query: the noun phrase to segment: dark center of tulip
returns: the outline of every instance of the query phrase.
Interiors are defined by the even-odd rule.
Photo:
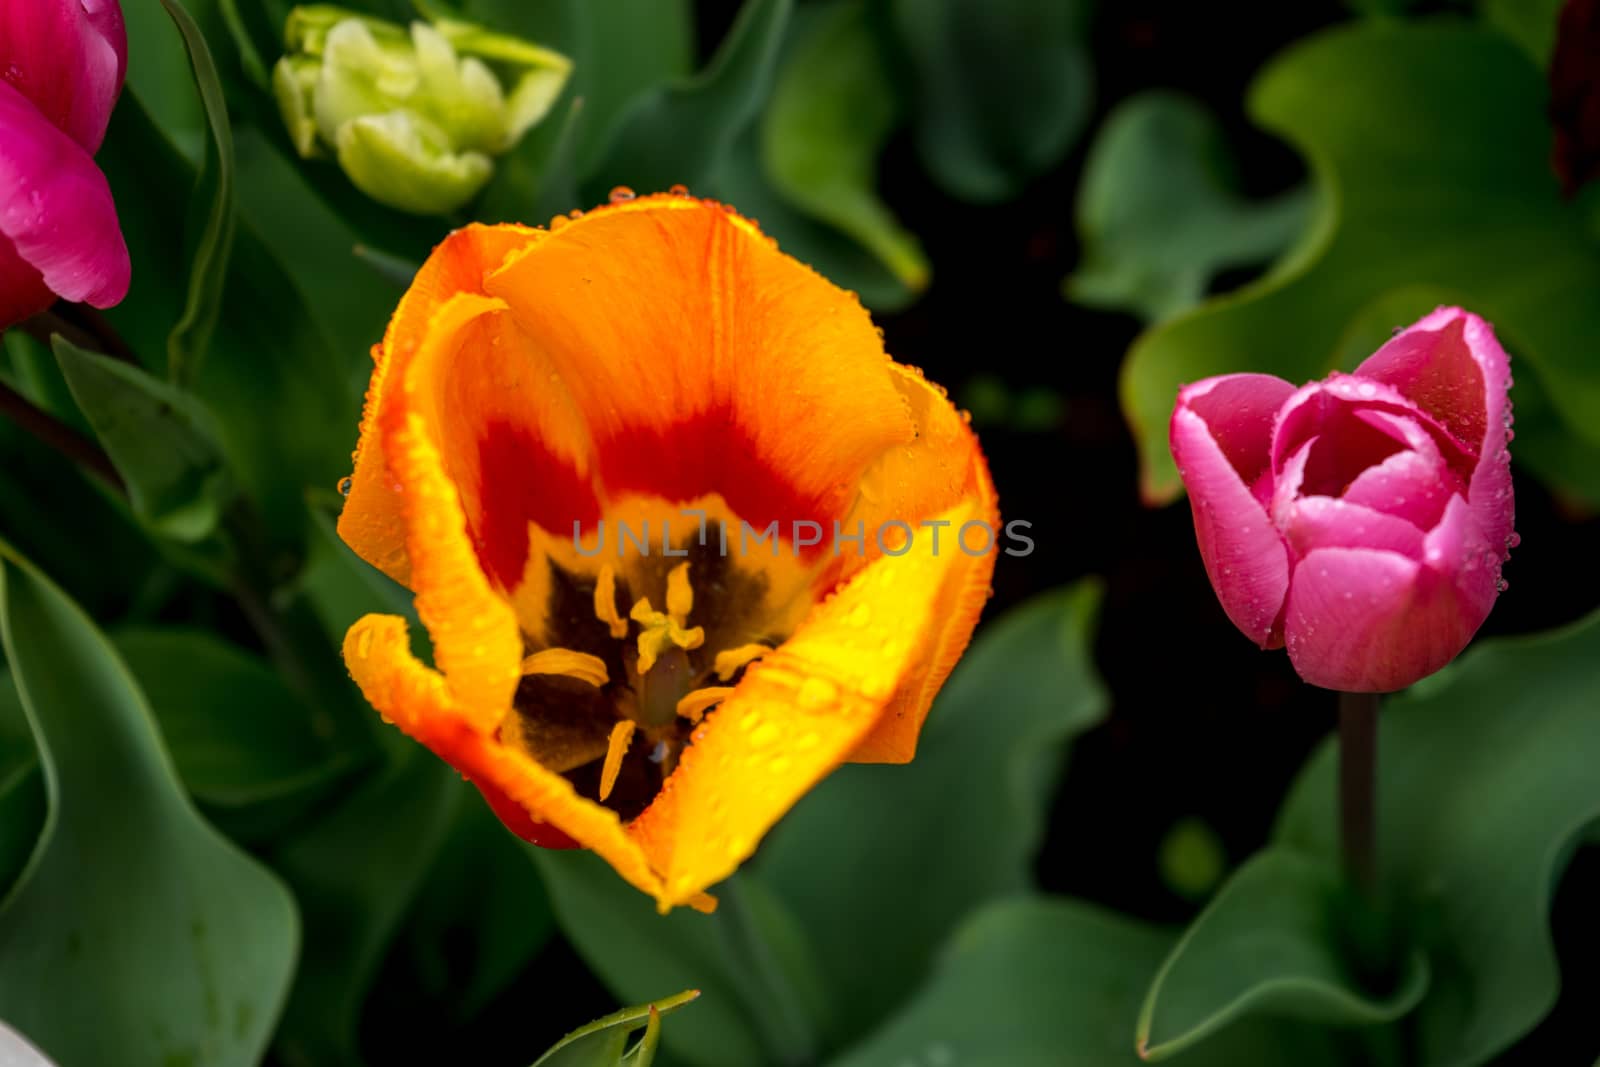
[[[743,570],[718,552],[719,532],[713,524],[710,537],[686,539],[671,556],[634,557],[624,561],[632,583],[608,563],[591,575],[573,573],[552,561],[546,643],[529,645],[514,703],[514,713],[501,728],[502,739],[523,749],[542,765],[567,777],[582,795],[613,808],[626,821],[648,806],[676,765],[702,717],[730,693],[747,665],[775,647],[782,635],[766,634],[747,612],[762,601],[768,579],[758,571]],[[744,640],[752,633],[763,634],[759,641]]]

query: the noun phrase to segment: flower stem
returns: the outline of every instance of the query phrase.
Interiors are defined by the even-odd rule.
[[[1376,828],[1375,821],[1378,694],[1341,692],[1339,698],[1340,761],[1339,766],[1341,841],[1345,871],[1351,883],[1364,892],[1373,891],[1376,878]]]
[[[125,484],[106,454],[99,446],[71,427],[31,403],[27,398],[4,382],[0,382],[0,414],[43,444],[70,460],[115,493],[126,498]]]

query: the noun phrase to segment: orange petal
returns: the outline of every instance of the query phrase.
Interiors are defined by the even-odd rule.
[[[941,550],[953,553],[932,615],[934,626],[923,638],[929,651],[922,671],[906,678],[871,731],[849,758],[853,762],[905,763],[914,757],[918,736],[934,698],[965,649],[988,597],[996,558],[1003,545],[995,490],[983,455],[965,419],[949,402],[942,388],[928,382],[918,370],[896,366],[898,384],[909,403],[919,433],[915,442],[889,450],[863,478],[861,502],[852,517],[874,531],[893,519],[919,524],[960,505],[970,508],[969,518],[944,528],[916,528],[917,538],[939,533]],[[963,535],[963,524],[974,524]],[[876,555],[877,544],[868,547]]]
[[[858,300],[779,250],[751,223],[718,204],[677,196],[654,196],[595,210],[514,255],[486,281],[487,291],[508,303],[532,346],[550,361],[584,418],[607,497],[634,492],[680,503],[718,492],[737,515],[757,526],[805,520],[829,523],[849,510],[863,469],[888,446],[910,440],[913,430],[878,334]]]
[[[387,467],[384,445],[378,428],[380,412],[391,382],[388,374],[391,352],[416,345],[437,307],[458,292],[483,293],[482,280],[512,252],[543,236],[543,231],[525,227],[472,225],[449,235],[421,267],[392,318],[382,344],[373,347],[374,371],[367,391],[354,462],[350,490],[338,523],[338,532],[358,555],[403,584],[409,585],[410,566],[405,549],[399,492]]]
[[[948,623],[935,616],[949,600],[947,587],[969,558],[958,552],[931,552],[931,541],[914,539],[907,554],[877,559],[810,613],[790,639],[749,668],[735,692],[705,718],[658,798],[629,828],[664,879],[666,899],[678,903],[731,873],[753,851],[762,835],[806,792],[857,748],[910,677],[919,679],[940,650],[927,642]],[[953,523],[967,522],[978,512],[970,503],[942,516]]]
[[[480,730],[474,716],[461,706],[444,678],[415,659],[410,650],[405,620],[395,616],[367,615],[352,626],[344,642],[345,663],[367,700],[395,725],[445,759],[491,795],[497,792],[543,823],[557,829],[603,857],[628,882],[661,901],[663,887],[645,859],[642,849],[625,831],[615,813],[578,796],[570,782]]]

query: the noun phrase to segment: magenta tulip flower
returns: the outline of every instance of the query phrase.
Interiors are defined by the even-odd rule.
[[[58,297],[106,308],[127,295],[131,265],[109,187],[94,160],[125,77],[127,45],[122,15],[116,0],[0,0],[0,330],[46,308]]]
[[[1515,543],[1510,455],[1510,361],[1487,322],[1458,308],[1441,308],[1399,333],[1351,374],[1338,373],[1300,388],[1268,374],[1234,374],[1207,379],[1180,389],[1170,426],[1170,447],[1189,494],[1197,538],[1208,575],[1226,613],[1238,628],[1263,648],[1286,647],[1297,673],[1314,685],[1351,692],[1386,692],[1402,688],[1439,669],[1459,653],[1484,621],[1502,587],[1501,567]]]

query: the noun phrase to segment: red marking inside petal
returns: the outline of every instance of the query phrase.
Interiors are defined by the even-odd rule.
[[[791,480],[759,454],[754,442],[727,412],[707,411],[690,416],[664,430],[641,425],[626,427],[598,447],[602,483],[612,497],[627,492],[647,493],[673,502],[688,502],[712,493],[720,494],[732,512],[758,531],[777,520],[781,537],[788,543],[796,520],[821,523],[824,535],[819,544],[800,548],[801,558],[814,559],[831,544],[831,520],[844,518],[857,490],[856,484],[835,484],[818,496],[804,497]]]
[[[593,485],[566,461],[552,453],[527,429],[509,422],[499,421],[486,424],[478,448],[481,489],[481,513],[470,521],[477,557],[488,575],[510,592],[522,582],[529,546],[528,524],[534,523],[556,536],[571,536],[574,521],[591,528],[601,517],[601,508]]]

